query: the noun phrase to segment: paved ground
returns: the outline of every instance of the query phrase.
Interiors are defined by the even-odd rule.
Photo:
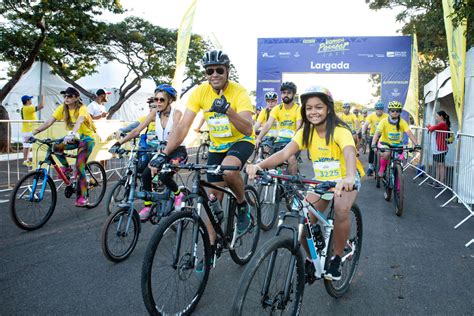
[[[454,203],[441,209],[442,199],[434,200],[435,190],[425,186],[419,187],[407,179],[406,210],[401,218],[394,215],[393,204],[384,201],[381,189],[376,189],[373,179],[365,180],[357,201],[363,212],[364,230],[362,254],[357,274],[347,295],[337,300],[327,296],[322,281],[305,288],[303,315],[325,314],[388,315],[421,315],[472,314],[474,303],[474,245],[465,249],[464,244],[474,236],[474,220],[468,221],[457,230],[452,228],[469,213]],[[78,209],[72,206],[72,200],[67,200],[60,195],[58,206],[50,221],[41,229],[31,232],[23,232],[14,226],[8,215],[8,203],[0,203],[0,315],[49,314],[68,314],[91,315],[103,314],[122,315],[145,315],[146,311],[141,297],[140,282],[141,265],[147,242],[155,227],[146,223],[135,251],[127,261],[115,265],[103,257],[100,244],[101,228],[106,218],[103,205],[93,210]],[[195,312],[196,315],[221,315],[227,311],[232,299],[243,268],[234,264],[228,255],[224,255],[212,272],[204,295]],[[273,231],[261,234],[260,245],[273,235]],[[306,163],[301,170],[310,172]]]

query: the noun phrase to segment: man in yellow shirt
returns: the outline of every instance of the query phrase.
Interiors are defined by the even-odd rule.
[[[363,136],[369,127],[370,126],[369,138],[368,142],[370,147],[373,137],[381,120],[389,116],[384,111],[384,104],[379,100],[375,105],[375,112],[370,114],[367,118],[363,126],[362,131]],[[367,172],[367,176],[372,176],[374,169],[374,165],[373,165],[375,158],[375,154],[374,150],[371,146],[370,148],[368,162],[369,164]]]
[[[172,131],[169,137],[167,145],[163,152],[150,162],[151,167],[160,168],[166,161],[168,156],[185,138],[198,112],[202,110],[209,129],[211,143],[209,148],[208,165],[216,165],[237,166],[242,168],[253,152],[255,145],[255,135],[252,124],[253,107],[249,95],[243,86],[229,79],[229,73],[230,61],[227,55],[221,51],[212,50],[206,53],[202,59],[208,81],[198,86],[189,97],[187,106],[180,124],[180,128]],[[206,180],[219,186],[228,186],[236,196],[238,205],[237,216],[237,233],[244,233],[251,224],[250,210],[244,195],[244,183],[239,171],[225,171],[224,176],[220,176],[208,174]],[[214,248],[216,235],[205,213],[204,219],[209,231],[211,244]],[[223,196],[221,192],[210,189],[209,191],[221,200]]]
[[[44,98],[42,98],[42,102],[37,106],[34,106],[32,103],[33,96],[24,95],[21,99],[23,104],[21,111],[21,116],[22,120],[27,121],[34,121],[38,120],[36,113],[37,112],[44,108]],[[22,125],[23,152],[23,165],[27,167],[31,167],[32,163],[29,159],[29,155],[32,145],[32,144],[26,141],[32,136],[33,124],[35,123],[29,122],[23,122]]]
[[[263,127],[256,140],[256,146],[260,143],[267,133],[272,127],[275,121],[278,123],[278,136],[275,143],[282,143],[282,147],[290,142],[295,133],[301,128],[302,124],[301,107],[297,104],[294,101],[297,89],[296,85],[292,82],[283,82],[280,88],[282,103],[271,110],[269,118]],[[288,161],[288,173],[294,176],[297,172],[297,155],[291,155]]]
[[[343,122],[347,124],[351,131],[353,136],[354,141],[357,147],[358,142],[357,135],[358,128],[359,129],[360,128],[358,119],[357,118],[353,113],[350,113],[351,106],[350,103],[346,102],[344,103],[343,104],[343,112],[339,116]]]

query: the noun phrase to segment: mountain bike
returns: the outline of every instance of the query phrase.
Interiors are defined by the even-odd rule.
[[[193,177],[191,194],[185,198],[186,204],[180,212],[175,212],[161,222],[148,244],[143,263],[141,280],[143,301],[149,314],[157,315],[178,314],[190,314],[195,308],[202,296],[206,286],[211,266],[215,266],[217,258],[227,249],[233,261],[240,265],[246,264],[254,254],[259,238],[260,207],[256,191],[252,186],[245,186],[245,197],[250,207],[250,226],[239,235],[236,225],[237,200],[232,191],[202,180],[201,169],[213,175],[222,175],[225,170],[240,170],[235,166],[214,165],[210,166],[203,165],[187,164],[178,166],[166,165],[162,169],[184,169],[193,171]],[[225,194],[226,213],[227,218],[222,219],[225,228],[221,227],[219,215],[211,210],[205,188],[212,188]],[[214,254],[211,249],[208,228],[201,217],[205,213],[217,236]]]
[[[328,259],[333,256],[334,203],[332,202],[327,217],[304,199],[304,191],[311,190],[320,195],[322,199],[334,201],[332,189],[337,184],[333,182],[322,182],[306,179],[300,176],[286,176],[265,172],[258,172],[263,181],[269,182],[276,178],[300,185],[304,184],[306,189],[295,191],[295,199],[298,204],[298,210],[291,213],[281,212],[278,229],[275,236],[271,239],[255,254],[242,275],[237,292],[234,298],[230,315],[285,314],[298,315],[301,310],[305,283],[312,283],[316,280],[324,278],[325,273],[328,268]],[[324,279],[325,288],[329,295],[337,298],[343,296],[348,290],[355,273],[359,260],[362,244],[362,217],[359,207],[355,203],[350,210],[351,230],[341,260],[342,278],[337,281]],[[305,263],[305,256],[299,242],[299,237],[306,233],[306,241],[310,250],[311,262]],[[287,217],[298,219],[298,227],[284,224]],[[309,213],[313,214],[317,219],[316,224],[311,224]],[[290,231],[291,235],[281,233],[285,230]]]
[[[79,189],[77,174],[72,180],[58,165],[52,156],[71,158],[77,159],[77,155],[66,153],[58,153],[53,150],[54,145],[63,143],[64,138],[56,139],[39,139],[35,138],[34,141],[41,144],[36,151],[45,150],[46,154],[44,160],[38,162],[36,170],[30,172],[20,179],[13,190],[11,195],[9,208],[11,217],[15,224],[20,228],[29,231],[37,229],[43,226],[51,217],[55,209],[57,201],[57,188],[51,176],[49,175],[52,165],[60,179],[65,186],[64,194],[67,199],[73,196]],[[102,200],[106,191],[107,181],[105,170],[99,162],[95,161],[90,161],[86,163],[85,169],[88,187],[87,190],[87,196],[89,203],[86,208],[95,208]]]
[[[208,158],[210,145],[210,139],[209,132],[207,131],[200,131],[198,132],[202,134],[202,141],[197,150],[196,157],[196,164],[202,163],[202,165],[206,163]]]

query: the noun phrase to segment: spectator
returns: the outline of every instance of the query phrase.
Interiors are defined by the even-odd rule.
[[[24,95],[21,99],[23,104],[21,111],[21,120],[31,121],[38,120],[36,112],[44,108],[44,99],[42,96],[42,101],[38,106],[34,106],[32,103],[33,96]],[[22,125],[23,152],[23,165],[27,167],[31,167],[32,163],[29,159],[29,155],[32,145],[31,143],[26,142],[32,135],[33,126],[33,122],[23,122]]]
[[[432,125],[428,124],[427,126],[429,134],[435,132],[435,137],[432,141],[433,153],[433,162],[435,163],[436,167],[435,179],[439,181],[440,183],[434,181],[428,184],[433,187],[438,189],[443,187],[439,184],[441,183],[445,183],[445,159],[448,149],[446,138],[450,136],[448,132],[450,129],[450,122],[449,115],[444,111],[440,111],[435,115],[435,119],[437,123],[436,125]]]
[[[92,117],[95,120],[105,119],[108,114],[108,113],[105,109],[105,108],[104,104],[108,101],[108,97],[111,93],[104,89],[99,89],[96,93],[96,97],[94,101],[89,104],[87,108],[89,113]]]

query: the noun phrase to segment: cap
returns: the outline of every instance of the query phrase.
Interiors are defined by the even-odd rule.
[[[62,94],[66,94],[75,96],[79,96],[80,94],[78,90],[72,87],[68,87],[66,90],[59,92]]]
[[[29,100],[33,98],[33,96],[23,95],[21,98],[23,104],[24,104]]]
[[[103,88],[99,89],[98,89],[96,93],[97,96],[105,94],[109,95],[113,92],[110,92],[105,89],[101,89]]]

